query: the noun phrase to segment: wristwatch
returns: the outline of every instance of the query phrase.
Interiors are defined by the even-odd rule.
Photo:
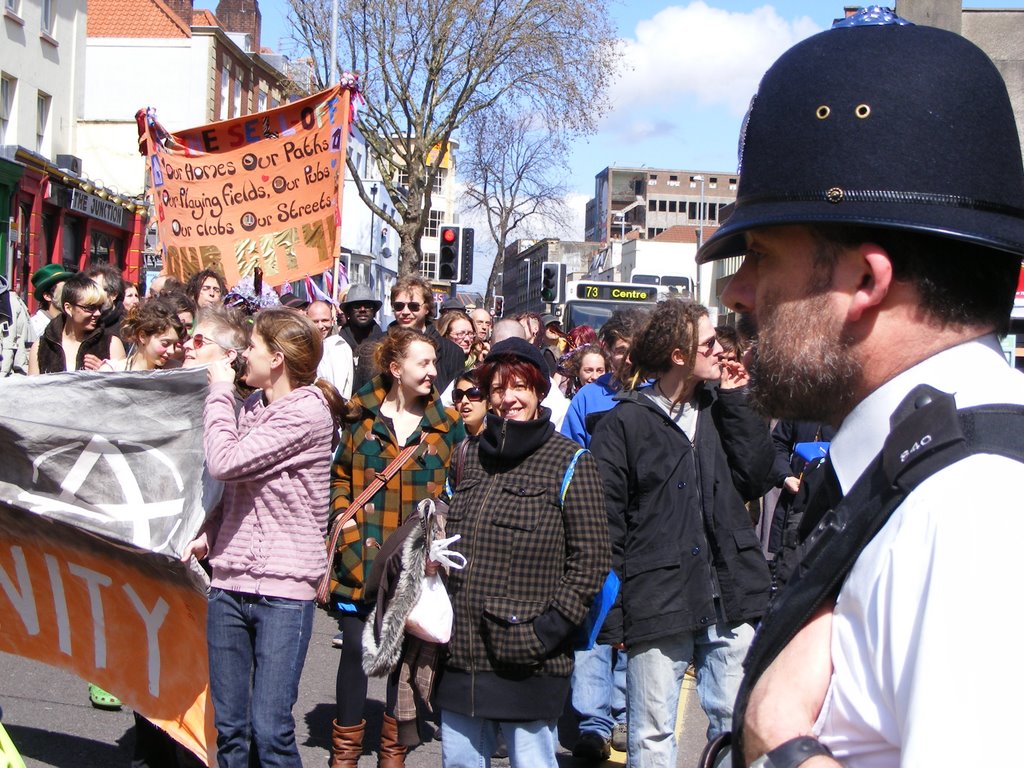
[[[811,736],[800,736],[787,741],[751,762],[750,768],[796,768],[812,757],[822,755],[831,757],[833,753],[822,743]]]

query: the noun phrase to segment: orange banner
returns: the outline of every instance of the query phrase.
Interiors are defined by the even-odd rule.
[[[208,669],[205,633],[206,599],[184,565],[170,558],[101,539],[71,526],[0,503],[0,650],[64,668],[116,695],[210,764],[215,765],[216,739],[208,693]]]
[[[165,273],[184,279],[200,269],[211,268],[222,272],[229,288],[261,266],[266,284],[275,286],[329,269],[337,252],[337,234],[340,223],[340,201],[351,110],[351,90],[337,86],[304,99],[272,110],[167,135],[154,120],[148,126],[151,195],[155,210]]]

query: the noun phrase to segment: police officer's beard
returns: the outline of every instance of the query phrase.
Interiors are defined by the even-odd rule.
[[[822,292],[798,301],[779,301],[771,294],[762,302],[756,329],[756,342],[750,369],[753,403],[769,417],[828,423],[837,426],[855,404],[854,399],[862,373],[860,364],[849,351],[850,341],[844,330],[842,321],[832,315],[826,293]],[[740,332],[750,336],[751,317],[743,316],[739,325]]]

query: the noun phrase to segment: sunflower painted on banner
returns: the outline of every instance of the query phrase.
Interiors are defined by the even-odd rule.
[[[149,193],[154,207],[165,273],[183,279],[206,267],[221,272],[230,286],[261,268],[267,284],[274,287],[332,267],[337,248],[340,203],[353,90],[341,85],[269,111],[173,133],[167,132],[156,120],[155,109],[145,111],[146,146],[150,171]]]

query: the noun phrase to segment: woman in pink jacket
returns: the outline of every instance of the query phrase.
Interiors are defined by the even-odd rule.
[[[330,384],[316,380],[316,367],[322,352],[320,333],[308,318],[289,309],[263,309],[256,317],[250,345],[243,354],[247,365],[246,383],[259,390],[247,399],[236,418],[234,398],[234,370],[224,360],[211,364],[204,416],[204,445],[209,475],[225,483],[221,505],[184,555],[208,556],[212,571],[208,611],[208,653],[220,768],[248,768],[251,733],[262,768],[302,766],[295,743],[293,709],[311,632],[316,586],[327,565],[324,544],[326,534],[329,474],[334,438],[347,406]]]

